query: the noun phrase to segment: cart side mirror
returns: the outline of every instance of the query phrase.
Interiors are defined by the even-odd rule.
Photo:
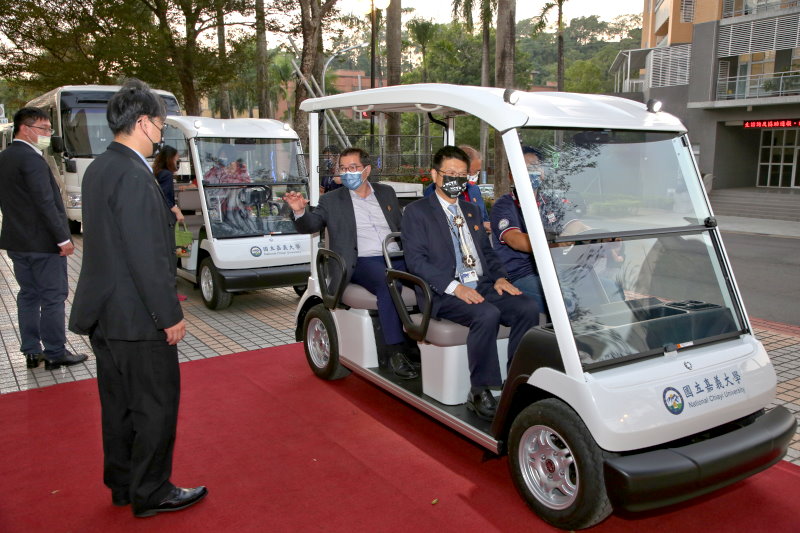
[[[59,136],[51,136],[51,147],[54,153],[60,154],[64,152],[64,145],[63,138]]]

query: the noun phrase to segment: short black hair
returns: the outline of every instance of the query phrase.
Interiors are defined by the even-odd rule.
[[[445,159],[456,159],[464,162],[467,166],[468,169],[470,165],[470,159],[464,150],[455,146],[446,145],[438,150],[433,157],[432,164],[433,169],[439,171],[444,160]]]
[[[332,144],[323,148],[322,153],[325,154],[338,154],[340,153],[340,149],[338,145],[336,144]]]
[[[545,159],[544,153],[539,149],[525,144],[522,148],[523,155],[528,154],[532,154],[536,155],[540,162],[543,162]]]
[[[108,103],[107,110],[107,121],[114,136],[120,133],[130,134],[133,130],[138,119],[143,116],[163,119],[167,116],[163,100],[145,83],[137,79],[132,78],[127,80],[119,91],[112,96]]]
[[[340,160],[341,158],[349,155],[356,154],[359,156],[361,164],[366,167],[371,164],[370,157],[369,153],[362,149],[357,147],[349,147],[342,151],[339,156]]]
[[[16,137],[19,132],[19,128],[23,125],[31,126],[31,125],[40,120],[50,120],[50,116],[46,112],[39,108],[33,107],[23,107],[14,114],[13,121],[13,136]]]

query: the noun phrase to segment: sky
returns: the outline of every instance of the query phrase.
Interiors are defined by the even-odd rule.
[[[610,21],[619,15],[636,14],[642,14],[644,0],[568,0],[564,5],[564,15],[567,20],[575,17],[597,15],[602,20]],[[415,16],[433,20],[441,23],[450,21],[452,17],[452,2],[448,0],[402,0],[402,8],[415,8]],[[517,20],[526,19],[539,14],[546,0],[517,0],[516,5],[516,14]],[[357,14],[366,8],[361,7],[366,0],[338,0],[337,7],[342,11]],[[554,11],[552,17],[556,17]]]

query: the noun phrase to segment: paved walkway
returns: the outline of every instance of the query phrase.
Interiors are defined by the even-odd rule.
[[[181,362],[286,344],[294,342],[294,321],[293,314],[298,298],[292,288],[272,289],[236,295],[230,308],[222,311],[210,311],[203,304],[198,291],[182,279],[178,283],[179,292],[189,297],[182,304],[187,323],[187,335],[179,345],[179,355]],[[3,250],[0,255],[0,335],[5,356],[0,351],[0,394],[31,389],[96,377],[96,364],[86,338],[68,332],[68,343],[70,351],[89,354],[89,359],[84,363],[47,372],[42,364],[34,370],[27,369],[23,355],[19,351],[19,336],[17,326],[15,299],[18,290],[11,261]],[[753,319],[754,328],[770,355],[779,377],[775,405],[784,405],[800,418],[800,327]],[[76,253],[68,259],[70,293],[67,304],[68,315],[82,260],[82,237],[75,236]],[[792,443],[786,459],[800,466],[800,431]],[[734,229],[723,220],[720,227],[730,230]],[[764,231],[776,230],[765,224]]]

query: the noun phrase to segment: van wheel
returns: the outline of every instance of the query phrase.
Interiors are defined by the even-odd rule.
[[[72,220],[68,220],[68,224],[69,230],[71,234],[80,234],[81,232],[81,222],[79,221]]]
[[[294,285],[293,288],[294,292],[299,296],[302,296],[305,292],[307,288],[307,285],[303,284],[305,285]]]
[[[201,292],[201,296],[204,303],[209,309],[216,310],[226,309],[231,303],[232,294],[223,290],[219,273],[210,256],[201,261],[199,272],[199,284]]]
[[[545,521],[557,527],[568,530],[587,528],[599,523],[611,514],[612,507],[605,489],[603,466],[606,453],[598,447],[582,420],[569,406],[557,399],[546,399],[528,406],[516,417],[512,425],[509,438],[509,465],[516,488],[528,505]]]
[[[309,310],[305,317],[303,327],[305,352],[308,363],[315,375],[326,380],[335,380],[343,378],[350,374],[349,370],[341,365],[339,361],[338,340],[336,330],[330,312],[321,304],[317,304]]]

